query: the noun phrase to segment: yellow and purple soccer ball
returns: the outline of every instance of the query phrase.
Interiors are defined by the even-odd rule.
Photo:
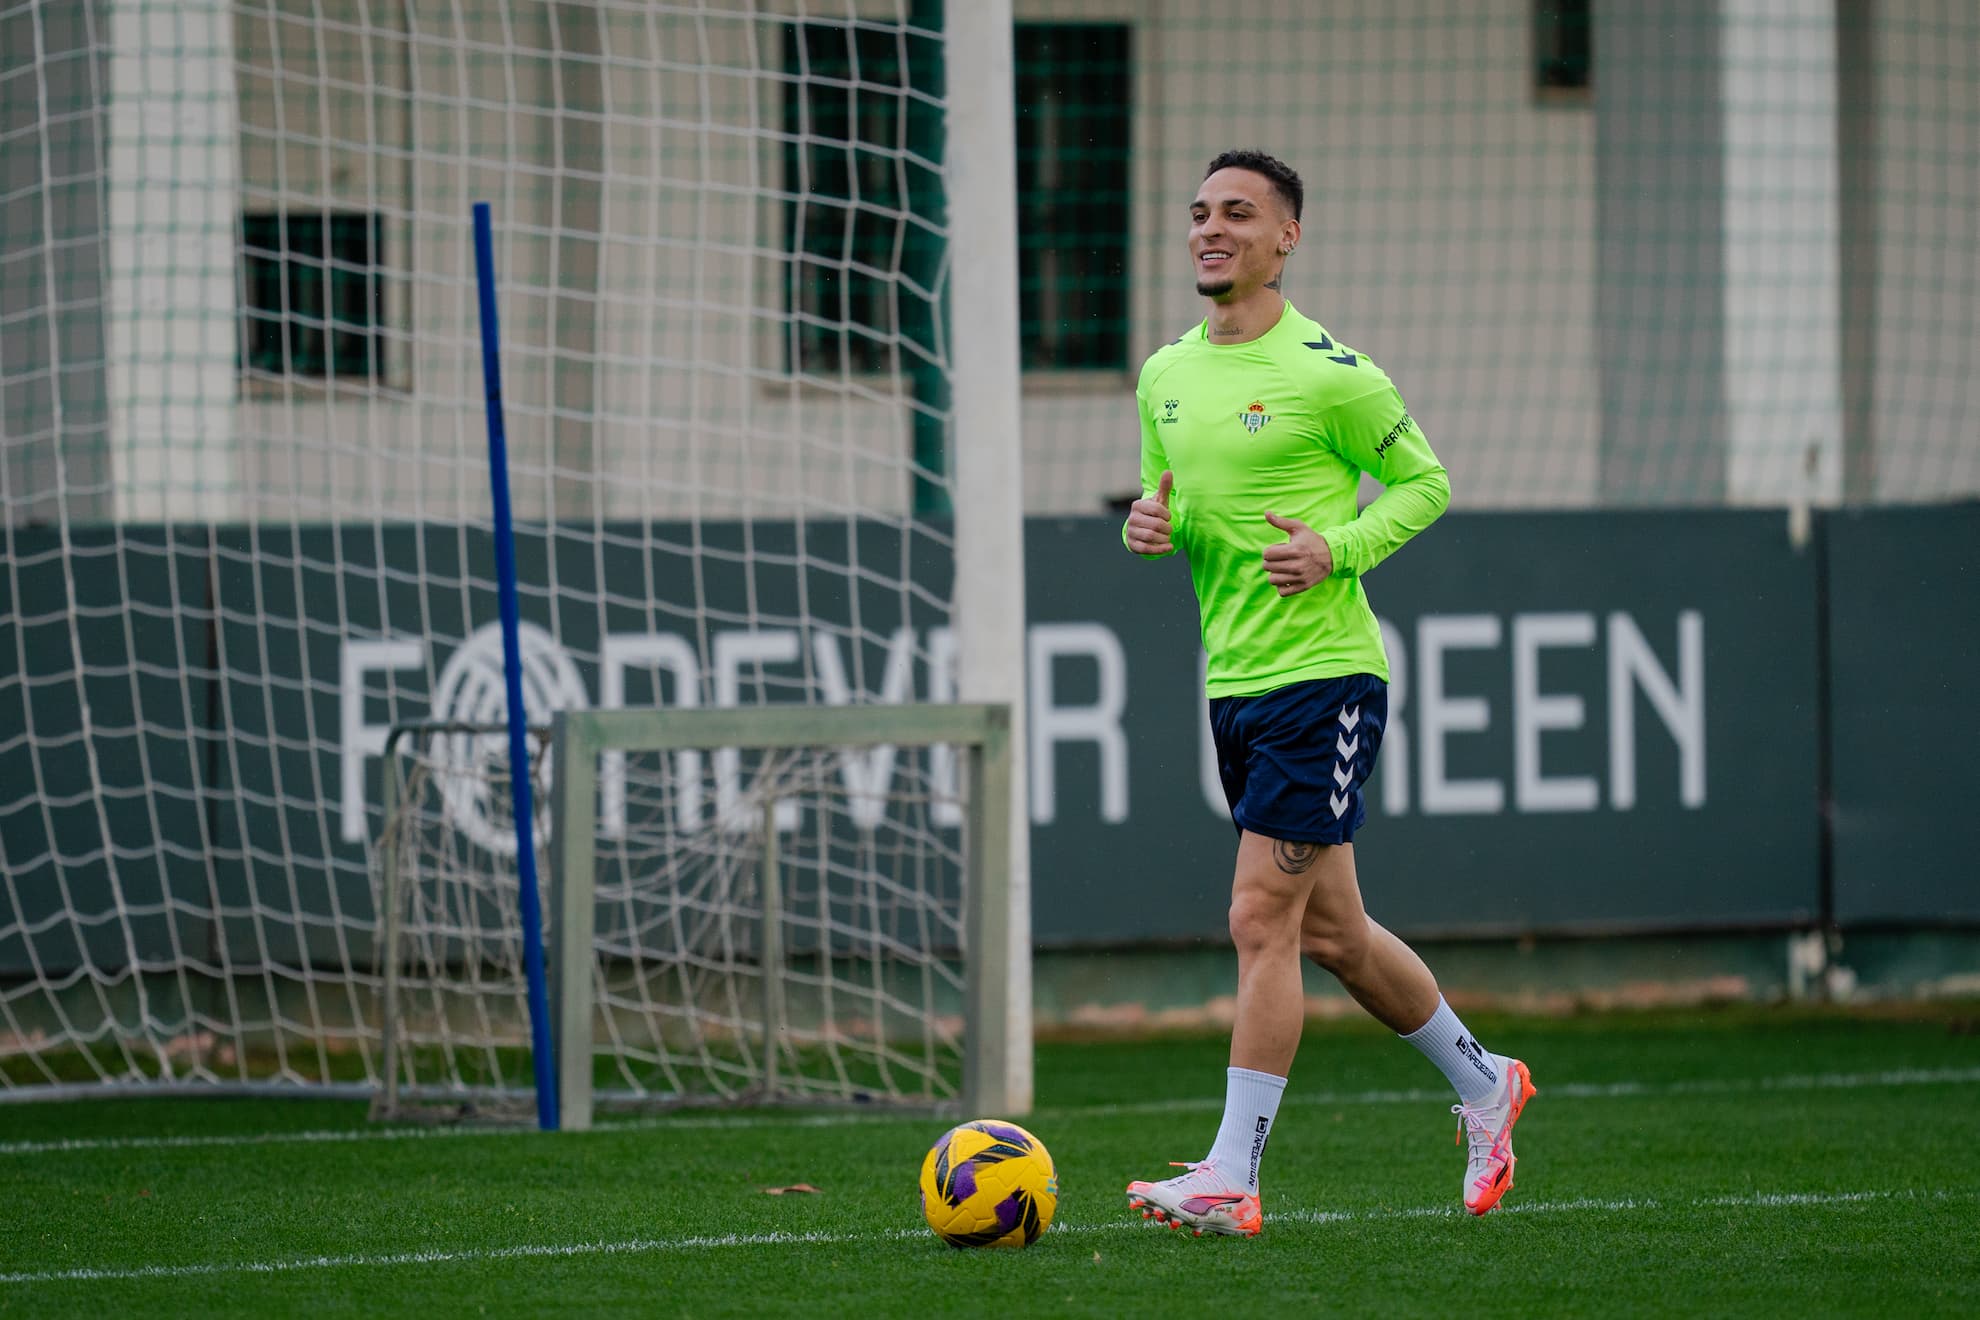
[[[938,1139],[923,1161],[920,1184],[923,1214],[932,1230],[951,1247],[1026,1247],[1036,1241],[1052,1223],[1058,1196],[1058,1185],[1052,1157],[1042,1142],[1021,1126],[1004,1120],[980,1119],[957,1125]]]

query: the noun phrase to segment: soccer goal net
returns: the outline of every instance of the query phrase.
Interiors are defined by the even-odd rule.
[[[1023,669],[1021,519],[1010,79],[947,79],[953,49],[1009,66],[1008,4],[476,0],[379,6],[366,0],[32,0],[0,11],[0,145],[12,182],[0,197],[0,439],[0,1100],[141,1090],[304,1089],[320,1094],[503,1092],[516,1079],[510,977],[518,887],[504,722],[508,717],[471,210],[491,206],[526,721],[546,729],[555,712],[1018,705]],[[650,752],[619,750],[600,783],[598,1039],[625,1047],[601,1095],[954,1098],[974,1023],[959,1024],[960,832],[909,728],[897,755],[697,750],[710,796],[653,777]],[[761,1002],[764,851],[781,857],[786,1031],[766,1043],[741,1001]],[[807,823],[769,839],[689,810],[729,784]],[[1013,824],[998,889],[1025,930],[1024,836]],[[1028,986],[1011,993],[996,1031],[1024,1034]],[[1015,1048],[1012,1108],[1028,1104],[1028,1051]]]
[[[941,1108],[1008,1106],[1008,1033],[997,1011],[1026,952],[1008,922],[1009,712],[1001,707],[923,705],[856,709],[628,710],[561,713],[554,745],[539,732],[530,742],[544,852],[562,1127],[585,1127],[593,1107],[711,1102],[894,1102]],[[501,730],[452,724],[396,730],[388,754],[391,801],[380,852],[384,919],[381,1117],[517,1114],[531,1103],[533,1088],[514,832],[481,828],[509,790]]]

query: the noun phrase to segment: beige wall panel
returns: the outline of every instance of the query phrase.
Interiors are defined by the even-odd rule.
[[[1588,502],[1594,497],[1598,425],[1593,292],[1593,118],[1584,106],[1536,103],[1531,87],[1526,0],[1457,5],[1438,0],[1296,6],[1241,0],[1215,8],[1168,0],[1136,6],[1136,291],[1129,379],[1097,379],[1083,409],[1066,397],[1062,380],[1026,408],[1027,498],[1034,512],[1086,511],[1135,480],[1132,450],[1118,447],[1133,434],[1132,376],[1142,357],[1202,317],[1184,253],[1187,205],[1210,158],[1228,146],[1257,146],[1287,159],[1307,181],[1305,238],[1288,271],[1287,296],[1390,372],[1452,472],[1459,507]],[[1080,17],[1085,6],[1053,6],[1054,17]],[[1095,3],[1095,17],[1113,17],[1123,6]]]
[[[1879,6],[1873,75],[1878,114],[1876,362],[1870,418],[1878,502],[1970,496],[1980,491],[1980,392],[1973,361],[1980,321],[1980,161],[1973,134],[1980,117],[1980,16],[1968,0],[1931,0],[1927,3]]]

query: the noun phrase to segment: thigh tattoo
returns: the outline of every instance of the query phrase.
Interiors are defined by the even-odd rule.
[[[1320,845],[1315,843],[1280,840],[1273,840],[1273,857],[1280,870],[1288,874],[1300,874],[1309,869],[1319,855]]]

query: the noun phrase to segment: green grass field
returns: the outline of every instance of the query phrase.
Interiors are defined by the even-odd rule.
[[[1063,1191],[1056,1223],[1030,1251],[954,1252],[928,1234],[916,1211],[916,1170],[943,1120],[870,1114],[665,1115],[576,1135],[370,1127],[356,1105],[318,1101],[158,1100],[0,1106],[0,1312],[9,1315],[234,1314],[1085,1315],[1243,1313],[1877,1316],[1980,1315],[1980,1009],[1968,1004],[1869,1016],[1740,1008],[1560,1019],[1473,1019],[1489,1046],[1527,1058],[1540,1090],[1519,1130],[1517,1185],[1500,1211],[1476,1221],[1456,1209],[1462,1158],[1441,1080],[1412,1050],[1367,1023],[1312,1024],[1265,1165],[1266,1232],[1257,1240],[1195,1239],[1147,1225],[1124,1206],[1123,1183],[1204,1152],[1221,1106],[1224,1042],[1217,1038],[1045,1042],[1037,1052],[1039,1108],[1024,1122],[1055,1152]],[[804,1182],[820,1194],[765,1195],[763,1188]]]

